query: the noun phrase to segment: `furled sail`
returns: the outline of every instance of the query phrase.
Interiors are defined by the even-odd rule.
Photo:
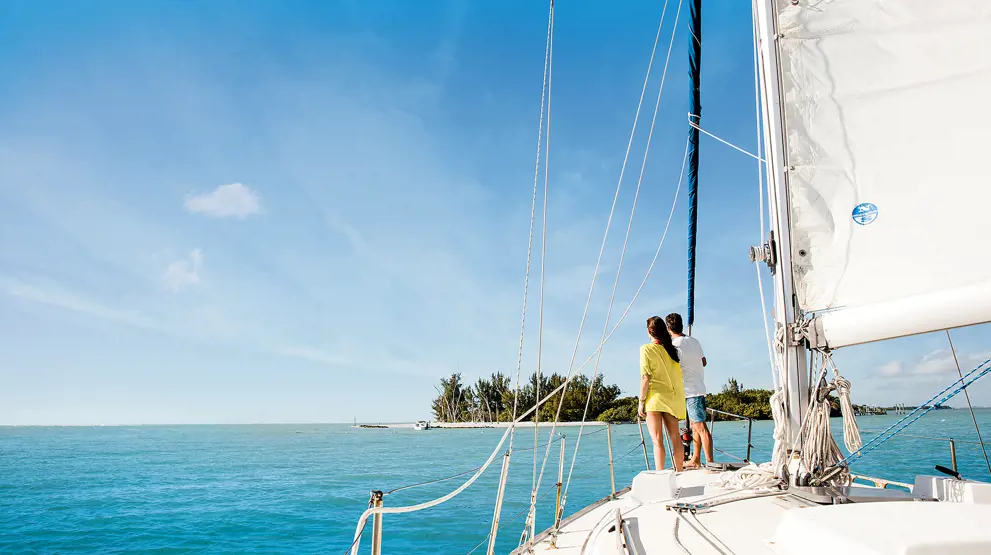
[[[701,90],[700,86],[701,76],[701,39],[702,35],[701,14],[702,0],[693,0],[691,5],[690,34],[690,55],[689,59],[691,99],[690,112],[691,122],[695,124],[689,128],[689,144],[688,177],[689,187],[688,200],[689,204],[688,211],[689,228],[688,233],[688,282],[687,323],[690,334],[695,318],[695,282],[696,260],[697,207],[699,156],[699,130],[697,126],[701,126]]]
[[[830,348],[991,321],[991,258],[983,248],[991,213],[991,173],[987,166],[991,124],[991,0],[774,0],[777,22],[781,96],[784,124],[794,290],[802,312],[815,314],[815,328]]]

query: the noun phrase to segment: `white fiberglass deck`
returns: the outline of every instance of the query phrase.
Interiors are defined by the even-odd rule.
[[[823,506],[793,493],[720,489],[720,474],[698,470],[674,475],[671,471],[640,473],[629,491],[564,523],[553,548],[548,534],[541,534],[533,547],[535,553],[609,555],[712,554],[763,555],[822,555],[838,553],[849,555],[974,555],[991,553],[991,504],[981,503],[991,484],[977,484],[978,496],[956,497],[963,502],[923,500],[910,494],[872,488],[858,489],[865,497],[859,502]],[[616,532],[617,508],[621,513],[632,545],[624,548]],[[677,512],[666,507],[673,503],[706,503],[710,506],[693,511]]]

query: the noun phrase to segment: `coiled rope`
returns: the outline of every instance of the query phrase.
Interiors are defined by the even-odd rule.
[[[771,463],[756,464],[751,463],[746,466],[735,471],[724,472],[720,474],[718,486],[721,488],[737,490],[746,489],[758,491],[776,489],[781,482],[774,474],[775,466]]]
[[[843,457],[830,429],[830,419],[831,405],[828,394],[835,390],[839,399],[843,423],[844,443],[848,451],[853,452],[861,448],[862,442],[850,396],[851,383],[840,374],[829,352],[818,352],[821,362],[821,368],[802,429],[804,442],[802,453],[802,461],[808,471],[823,478],[825,469],[834,467]],[[848,471],[842,470],[825,478],[823,483],[833,483],[848,484],[850,479]],[[831,383],[826,382],[825,377],[829,369],[833,370],[834,378]]]

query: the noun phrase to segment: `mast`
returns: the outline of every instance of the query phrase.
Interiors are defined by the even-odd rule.
[[[688,283],[687,318],[688,334],[690,335],[694,323],[695,279],[695,260],[697,221],[697,202],[699,151],[699,131],[697,127],[701,125],[700,80],[701,76],[701,39],[702,35],[701,16],[701,0],[692,0],[691,10],[690,56],[689,60],[691,93],[690,120],[696,126],[690,126],[689,135],[688,200],[689,204],[688,213],[689,226],[688,233]]]
[[[786,422],[775,423],[785,427],[786,442],[791,450],[801,450],[801,421],[808,404],[809,390],[805,344],[800,335],[795,333],[795,325],[800,316],[795,297],[792,264],[788,185],[786,172],[787,156],[785,149],[779,68],[777,19],[773,0],[754,0],[759,47],[762,118],[767,166],[770,233],[767,244],[760,248],[750,250],[755,262],[765,262],[770,267],[774,280],[775,363],[786,398]]]

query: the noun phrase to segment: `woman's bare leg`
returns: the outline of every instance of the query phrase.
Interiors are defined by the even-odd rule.
[[[660,413],[663,419],[663,423],[667,429],[669,439],[673,449],[673,463],[676,471],[680,473],[683,469],[684,459],[684,454],[680,439],[679,420],[674,416],[668,413]]]
[[[655,464],[655,470],[662,470],[665,465],[665,457],[663,441],[663,421],[661,412],[647,412],[646,417],[649,433],[653,445],[653,449]]]

